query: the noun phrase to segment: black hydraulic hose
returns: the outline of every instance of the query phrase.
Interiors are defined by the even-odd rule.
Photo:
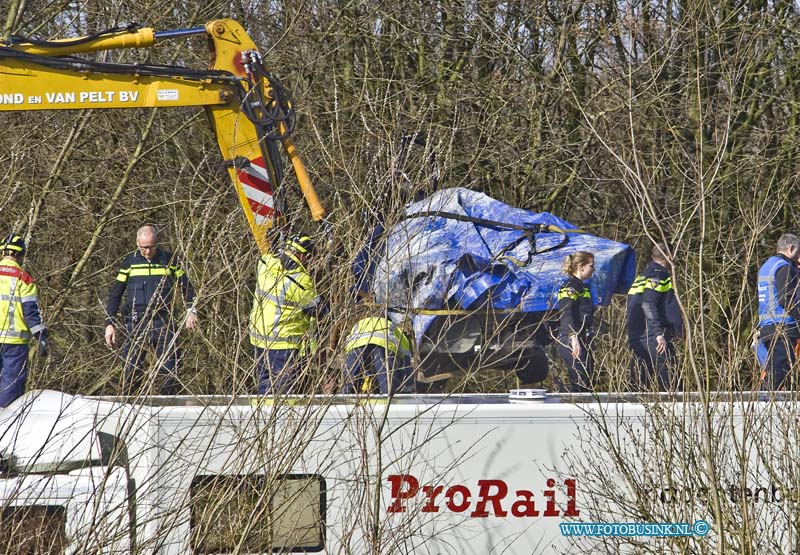
[[[296,113],[289,92],[282,84],[279,79],[264,69],[262,65],[257,63],[253,65],[255,76],[259,79],[264,79],[269,83],[272,93],[272,99],[268,101],[264,98],[260,87],[251,81],[248,93],[241,100],[242,110],[250,121],[266,130],[265,137],[270,140],[281,140],[291,135],[296,127]],[[278,132],[278,123],[283,123],[285,129],[283,133]]]
[[[98,72],[114,74],[177,78],[192,81],[208,81],[232,86],[239,99],[242,112],[253,124],[264,131],[264,137],[272,141],[278,141],[289,137],[294,131],[296,124],[296,112],[288,91],[277,78],[265,70],[260,64],[256,64],[256,75],[269,81],[273,97],[269,102],[264,99],[260,87],[249,81],[222,70],[198,70],[184,67],[153,64],[120,64],[94,61],[72,56],[54,57],[28,53],[7,47],[0,47],[0,58],[14,58],[25,62],[55,69],[79,72]],[[281,122],[284,126],[284,133],[278,133],[278,126]],[[243,83],[248,83],[247,89]]]
[[[154,64],[120,64],[104,62],[97,62],[81,58],[68,56],[60,57],[50,57],[18,51],[11,48],[0,48],[0,58],[14,58],[39,65],[56,69],[79,71],[94,71],[107,73],[181,78],[189,80],[202,81],[207,80],[218,83],[235,84],[241,86],[241,79],[226,71],[216,70],[199,70],[177,66],[170,66]]]
[[[88,35],[70,40],[51,41],[27,37],[20,35],[11,35],[8,40],[8,45],[15,44],[26,43],[37,46],[59,47],[80,45],[95,40],[104,36],[121,32],[134,32],[141,28],[141,24],[133,23],[123,26],[117,26]]]

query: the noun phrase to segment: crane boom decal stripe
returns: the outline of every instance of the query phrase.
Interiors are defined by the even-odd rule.
[[[249,205],[254,215],[256,224],[262,224],[275,214],[273,195],[274,195],[267,171],[262,157],[258,157],[250,161],[250,165],[246,168],[238,169],[237,173]]]

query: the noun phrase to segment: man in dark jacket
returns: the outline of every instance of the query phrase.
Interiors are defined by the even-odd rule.
[[[115,317],[125,294],[126,303],[122,310],[128,335],[123,347],[122,355],[125,361],[124,380],[125,393],[132,394],[140,390],[144,381],[144,361],[148,349],[154,350],[158,363],[158,374],[162,381],[160,389],[161,394],[175,394],[179,388],[176,373],[179,357],[174,310],[174,291],[176,287],[180,289],[188,308],[185,324],[187,329],[193,329],[197,323],[197,313],[192,304],[194,300],[194,290],[184,270],[179,266],[172,253],[159,248],[156,228],[152,225],[144,225],[138,229],[136,239],[138,250],[126,255],[122,260],[108,298],[105,337],[107,345],[112,346],[116,343]]]
[[[770,257],[760,268],[758,274],[758,290],[759,340],[768,353],[765,368],[766,374],[763,386],[767,389],[779,389],[791,385],[790,371],[796,362],[795,346],[800,338],[800,274],[797,268],[797,263],[800,258],[800,238],[792,234],[783,234],[778,240],[776,254]]]
[[[683,336],[683,320],[674,292],[671,274],[672,267],[667,257],[668,248],[663,244],[653,245],[650,262],[642,274],[636,277],[627,297],[627,327],[629,344],[633,352],[634,358],[631,368],[631,388],[635,390],[642,389],[651,389],[654,377],[660,391],[668,391],[679,383],[673,374],[677,360],[673,340]]]

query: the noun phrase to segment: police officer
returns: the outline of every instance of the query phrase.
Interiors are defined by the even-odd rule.
[[[591,341],[593,336],[594,303],[586,281],[592,277],[595,268],[594,255],[583,250],[566,256],[561,271],[569,276],[558,291],[556,307],[560,315],[558,351],[568,370],[569,384],[569,392],[592,392],[591,384],[593,376],[593,359],[591,351]]]
[[[28,372],[28,343],[31,337],[37,339],[39,346],[39,354],[46,357],[48,353],[48,333],[41,316],[38,299],[38,289],[33,279],[20,265],[26,252],[25,242],[19,235],[11,234],[4,238],[0,244],[0,333],[0,407],[6,407],[24,393]]]
[[[775,255],[769,257],[758,271],[758,292],[759,340],[767,350],[767,358],[765,366],[767,380],[763,387],[779,389],[790,385],[790,370],[796,361],[795,346],[800,338],[800,293],[798,289],[800,277],[796,264],[800,258],[800,239],[795,235],[786,233],[779,238]]]
[[[628,293],[626,312],[629,345],[633,353],[633,361],[631,366],[630,387],[635,390],[652,388],[654,378],[660,391],[667,391],[677,386],[677,381],[672,380],[676,377],[672,375],[677,361],[672,339],[683,336],[683,321],[674,292],[671,274],[672,267],[666,256],[668,249],[664,243],[652,246],[651,261],[642,274],[636,277]]]
[[[313,253],[313,242],[309,236],[296,235],[288,240],[283,250],[276,255],[266,254],[259,259],[257,270],[257,283],[249,323],[250,341],[254,348],[258,375],[258,394],[277,393],[284,394],[298,391],[301,365],[300,351],[315,317],[321,316],[321,300],[316,291],[313,280],[305,266]]]
[[[140,390],[144,381],[144,362],[148,349],[154,349],[159,363],[158,370],[161,394],[168,395],[178,393],[179,385],[176,375],[180,354],[177,344],[177,328],[174,316],[174,292],[176,287],[180,289],[188,308],[185,325],[188,330],[194,329],[198,321],[197,313],[193,305],[195,294],[193,286],[171,252],[159,248],[156,226],[148,224],[140,227],[136,236],[137,250],[125,256],[120,265],[108,297],[105,336],[106,343],[112,347],[116,342],[116,331],[114,319],[125,294],[126,303],[122,310],[128,335],[123,346],[122,355],[125,361],[124,378],[124,391],[132,395]]]
[[[360,392],[369,394],[376,380],[381,394],[386,395],[401,392],[413,392],[411,370],[411,343],[401,329],[385,316],[370,316],[361,319],[355,324],[345,341],[344,350],[347,355],[345,363],[347,374],[342,392],[348,394]]]

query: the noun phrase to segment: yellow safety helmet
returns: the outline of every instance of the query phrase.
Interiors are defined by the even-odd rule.
[[[304,255],[308,254],[313,250],[314,246],[313,240],[309,236],[297,234],[291,237],[286,243],[286,247],[300,254]]]
[[[0,252],[7,254],[12,254],[16,256],[23,256],[26,250],[26,245],[22,237],[12,233],[5,237],[0,244]]]

